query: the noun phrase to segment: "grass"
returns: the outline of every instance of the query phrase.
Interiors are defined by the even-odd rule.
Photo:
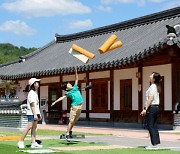
[[[89,150],[83,151],[80,149],[76,151],[72,151],[64,152],[60,151],[55,153],[68,154],[110,154],[115,154],[119,153],[124,154],[166,154],[179,154],[179,151],[163,150],[147,150],[143,148],[132,148],[134,149],[128,148],[130,149],[119,149],[99,150]],[[44,138],[42,145],[43,143],[43,149],[48,149],[51,147],[69,147],[88,146],[105,146],[105,144],[100,144],[92,142],[90,143],[76,141],[72,141],[69,143],[68,144],[65,140],[55,139],[49,139],[45,140]],[[15,153],[17,154],[24,153],[17,148],[17,142],[19,141],[0,141],[0,153],[3,154],[13,154]],[[63,131],[51,130],[41,130],[39,129],[37,133],[39,137],[40,136],[58,136],[66,132]],[[23,133],[21,132],[11,132],[3,130],[2,132],[0,129],[0,133],[1,135],[12,136],[19,136]],[[26,140],[25,142],[26,148],[23,150],[31,150],[30,146],[31,142],[30,140]],[[85,133],[86,137],[88,135],[101,135],[99,134],[92,134],[88,133],[88,134]],[[77,134],[85,134],[83,133],[74,133]]]
[[[69,143],[64,140],[53,139],[49,139],[47,140],[43,140],[43,149],[48,149],[50,147],[69,147],[86,146],[96,146],[100,145],[102,146],[105,144],[101,145],[103,144],[95,144],[94,142],[90,143],[85,142],[73,141],[69,142]],[[17,141],[0,141],[0,153],[4,154],[8,153],[6,154],[12,154],[17,153],[15,154],[23,153],[19,150],[21,149],[18,149],[17,145]],[[31,141],[25,141],[25,146],[26,146],[24,150],[30,150]],[[67,151],[66,153],[68,153]]]
[[[38,137],[39,135],[43,135],[46,134],[46,136],[60,136],[61,134],[65,134],[65,131],[50,130],[46,130],[38,129],[37,133]],[[76,132],[72,132],[75,134],[79,135],[80,134],[84,134],[86,136],[100,136],[104,134],[96,134],[88,133]]]
[[[132,148],[127,149],[119,149],[101,150],[89,150],[83,151],[80,149],[76,151],[72,151],[64,152],[60,151],[55,153],[56,154],[60,153],[63,154],[100,154],[115,154],[119,153],[124,154],[161,154],[179,154],[179,151],[161,150],[147,150],[143,148]],[[73,141],[69,143],[63,140],[43,140],[43,149],[47,149],[50,147],[65,147],[84,146],[103,146],[100,144],[88,143],[76,141]],[[14,154],[14,153],[18,154],[22,154],[23,152],[18,149],[17,146],[17,141],[6,141],[2,142],[1,140],[0,145],[0,150],[2,154],[6,154],[6,153],[10,154]],[[22,150],[30,150],[30,141],[25,141],[26,148]]]
[[[38,129],[37,131],[37,135],[40,136],[45,136],[43,135],[50,136],[60,136],[61,134],[65,134],[65,131],[52,130],[48,130]],[[0,137],[1,135],[10,136],[21,136],[22,134],[22,132],[9,131],[1,130],[0,131]],[[83,134],[87,136],[99,136],[104,134],[96,134],[88,133],[74,132],[75,134],[80,135],[78,134]],[[27,134],[30,135],[30,132]]]
[[[93,154],[91,153],[96,154],[179,154],[179,151],[162,150],[149,150],[138,148],[133,148],[131,149],[118,149],[102,150],[97,150],[81,151],[71,151],[71,154]]]

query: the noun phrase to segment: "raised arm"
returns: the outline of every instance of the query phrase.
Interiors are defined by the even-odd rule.
[[[61,101],[65,98],[67,97],[65,96],[63,96],[61,97],[55,101],[51,104],[51,107],[56,104],[56,103]]]
[[[78,84],[78,77],[77,68],[75,66],[75,84]]]

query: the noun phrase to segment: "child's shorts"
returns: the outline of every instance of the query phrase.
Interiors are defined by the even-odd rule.
[[[79,119],[82,109],[82,104],[79,105],[75,106],[72,106],[70,109],[70,114],[69,121],[74,122],[75,122]]]
[[[34,120],[34,115],[27,115],[28,121],[29,122],[35,121]],[[40,114],[37,114],[38,120],[39,122],[40,120]]]

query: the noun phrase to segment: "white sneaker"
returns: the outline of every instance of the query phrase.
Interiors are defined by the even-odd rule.
[[[151,145],[144,148],[146,149],[153,150],[154,149],[155,150],[160,148],[155,145]]]
[[[24,147],[24,142],[23,141],[19,141],[17,145],[19,146],[17,147],[23,149]]]
[[[36,142],[32,143],[31,144],[31,148],[41,148],[44,147]]]

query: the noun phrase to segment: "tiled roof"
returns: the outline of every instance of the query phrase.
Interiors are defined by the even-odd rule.
[[[180,23],[180,7],[179,7],[153,14],[138,18],[99,28],[87,31],[69,35],[60,35],[56,34],[56,41],[53,41],[41,48],[32,53],[25,56],[21,57],[21,59],[25,59],[25,62],[21,62],[17,61],[6,64],[0,65],[0,79],[9,79],[28,78],[38,76],[45,76],[61,74],[66,74],[74,72],[74,66],[78,66],[78,70],[83,72],[88,71],[106,69],[114,67],[117,67],[140,60],[144,57],[158,51],[167,44],[167,30],[166,25],[170,25],[173,26]],[[83,63],[68,53],[69,49],[71,48],[72,44],[77,44],[83,48],[88,50],[96,55],[94,59],[90,60],[88,64]],[[105,53],[100,55],[98,49],[111,34],[115,34],[118,36],[118,40],[122,41],[123,45],[122,47],[110,52]]]

